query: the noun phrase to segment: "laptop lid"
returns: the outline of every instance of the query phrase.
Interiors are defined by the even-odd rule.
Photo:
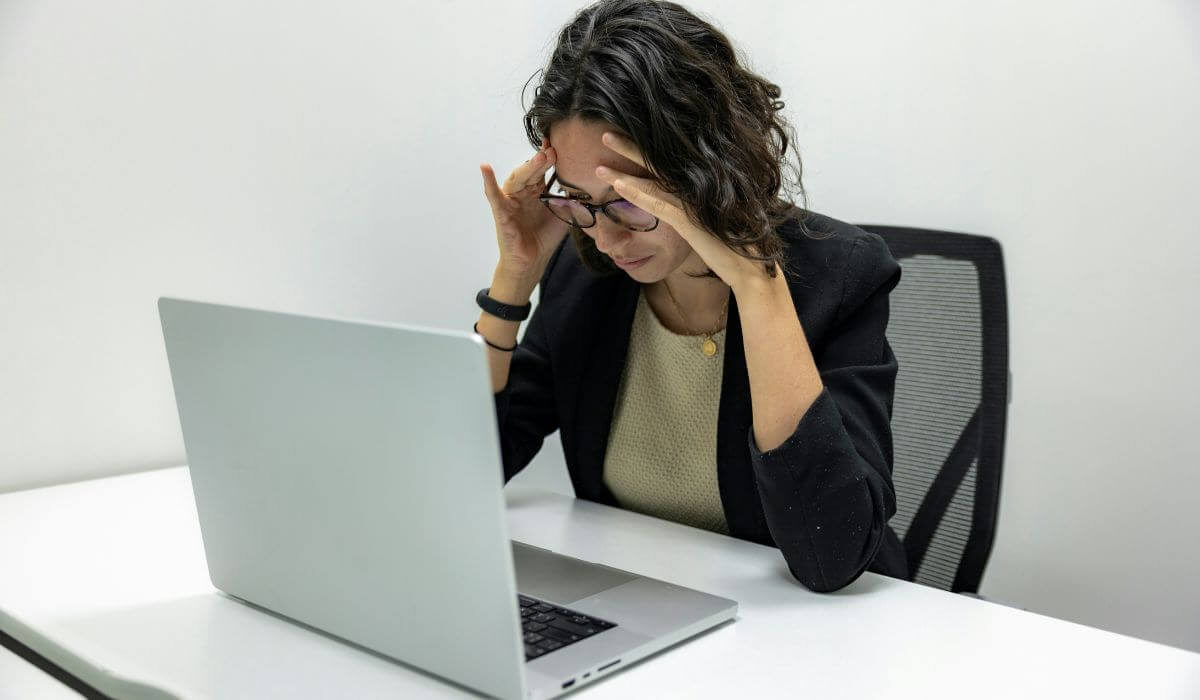
[[[505,508],[496,422],[485,351],[475,335],[376,323],[350,322],[162,297],[158,305],[210,575],[214,586],[228,593],[467,686],[502,698],[525,695],[524,661]]]

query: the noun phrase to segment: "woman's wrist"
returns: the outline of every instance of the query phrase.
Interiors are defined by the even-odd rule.
[[[781,293],[790,298],[786,279],[776,263],[776,275],[772,278],[763,270],[761,264],[755,263],[748,273],[737,279],[727,282],[735,296],[740,302],[749,299],[773,294],[777,295]]]
[[[539,276],[520,275],[507,272],[503,267],[498,266],[493,276],[488,295],[495,300],[508,305],[521,306],[529,303],[531,296],[539,281]]]

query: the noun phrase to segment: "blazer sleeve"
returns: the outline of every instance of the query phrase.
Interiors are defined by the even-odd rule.
[[[880,237],[870,236],[857,241],[848,255],[847,279],[837,317],[815,360],[825,387],[785,443],[764,453],[757,448],[752,427],[749,433],[751,459],[767,524],[794,577],[812,591],[827,592],[843,588],[862,574],[872,562],[884,538],[886,524],[897,508],[892,479],[893,454],[890,421],[898,362],[885,336],[889,315],[889,293],[900,281],[901,269]]]
[[[533,311],[524,334],[513,354],[506,386],[494,394],[505,483],[527,466],[540,449],[546,436],[559,428],[559,421],[555,397],[550,348],[546,326],[547,313],[541,300],[547,296],[548,281],[563,249],[561,245],[553,255],[539,284],[540,290],[539,303]]]

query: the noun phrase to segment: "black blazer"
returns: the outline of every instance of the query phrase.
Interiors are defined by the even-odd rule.
[[[880,236],[809,211],[804,223],[821,241],[803,234],[795,217],[779,226],[790,268],[785,276],[825,388],[784,444],[763,454],[753,440],[750,391],[736,299],[730,300],[717,428],[717,465],[720,496],[731,536],[780,548],[793,577],[813,591],[834,591],[853,581],[866,569],[905,579],[907,571],[901,543],[887,522],[897,508],[891,475],[893,455],[890,423],[897,361],[885,337],[889,314],[889,296],[902,272]],[[526,466],[540,448],[546,435],[559,429],[567,467],[577,497],[615,506],[619,504],[602,480],[604,459],[640,285],[626,274],[599,276],[583,265],[569,235],[554,254],[541,281],[540,300],[512,360],[508,383],[496,396],[505,482]]]

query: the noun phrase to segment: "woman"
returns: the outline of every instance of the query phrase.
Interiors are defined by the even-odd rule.
[[[644,0],[603,0],[581,11],[562,31],[524,124],[536,153],[499,185],[489,164],[480,166],[501,253],[491,285],[477,296],[483,311],[474,329],[488,342],[506,481],[529,463],[547,435],[558,428],[576,496],[623,507],[778,547],[794,577],[814,592],[839,590],[868,569],[901,578],[907,575],[901,543],[886,522],[895,511],[890,417],[897,362],[885,338],[889,295],[901,273],[880,237],[796,206],[779,195],[791,128],[779,117],[779,88],[741,67],[727,37],[677,4]],[[541,284],[540,302],[519,345],[516,336],[536,285]]]

